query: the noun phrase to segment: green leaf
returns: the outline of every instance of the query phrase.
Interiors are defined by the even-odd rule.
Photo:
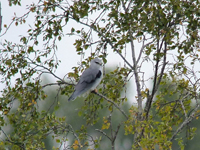
[[[60,139],[56,139],[56,142],[59,143],[60,143]]]

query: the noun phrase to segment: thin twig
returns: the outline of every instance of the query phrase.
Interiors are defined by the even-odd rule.
[[[145,47],[146,47],[155,41],[155,39],[154,39],[150,42],[146,44],[144,44],[145,39],[143,40],[143,44],[140,50],[140,52],[138,58],[136,62],[137,65],[141,57],[142,53],[143,52]]]
[[[126,114],[116,103],[109,99],[105,96],[99,93],[95,92],[92,92],[95,94],[103,98],[107,101],[111,103],[126,117],[127,120],[128,118],[128,116]]]
[[[105,136],[111,141],[113,141],[111,139],[106,133],[99,129],[94,129],[97,131],[101,133]]]
[[[179,99],[179,101],[181,105],[185,115],[186,120],[188,118],[187,115],[185,107],[183,103],[184,102],[182,101],[190,95],[189,91],[184,97]]]
[[[67,125],[71,128],[72,135],[73,134],[74,135],[78,142],[78,145],[81,150],[82,145],[81,147],[81,143],[78,136],[76,134],[74,130],[70,124]]]
[[[60,86],[58,85],[64,84],[71,85],[75,85],[71,83],[62,82],[58,82],[56,83],[51,83],[43,85],[42,88],[44,88],[48,86],[56,85]]]
[[[181,105],[185,115],[186,120],[188,118],[187,115],[184,105],[182,101],[182,99],[179,100]]]
[[[28,58],[31,62],[32,64],[38,66],[36,67],[40,67],[48,71],[49,72],[42,72],[45,73],[49,73],[55,77],[56,78],[60,80],[61,81],[63,82],[61,83],[69,84],[55,74],[48,68],[42,65],[38,64],[34,62],[29,58]]]

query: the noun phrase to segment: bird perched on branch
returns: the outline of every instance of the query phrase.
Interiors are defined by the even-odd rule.
[[[94,59],[90,61],[90,67],[85,70],[82,74],[79,80],[79,81],[75,87],[75,90],[68,100],[69,101],[76,99],[76,98],[82,94],[87,92],[88,91],[94,91],[98,85],[101,81],[103,76],[102,68],[102,64],[103,64],[101,59],[97,58]]]

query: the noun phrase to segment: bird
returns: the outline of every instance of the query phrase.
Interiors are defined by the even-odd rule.
[[[88,68],[84,71],[80,77],[79,81],[78,82],[75,87],[75,89],[73,93],[69,98],[68,101],[74,100],[79,96],[87,92],[88,91],[95,91],[96,88],[100,83],[103,77],[102,66],[102,60],[97,57],[91,60],[89,68]]]

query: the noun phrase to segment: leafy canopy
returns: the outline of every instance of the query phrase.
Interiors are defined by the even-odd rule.
[[[194,136],[195,128],[188,126],[194,119],[198,119],[199,113],[199,67],[200,38],[199,34],[200,24],[200,6],[198,0],[154,0],[150,1],[144,0],[112,0],[108,1],[98,0],[79,0],[75,1],[61,0],[40,0],[31,4],[27,7],[27,13],[20,17],[15,16],[11,21],[17,26],[28,23],[26,21],[30,14],[35,14],[34,24],[30,24],[27,36],[20,37],[20,43],[16,43],[6,40],[1,44],[1,62],[0,66],[1,82],[5,84],[0,100],[0,122],[1,136],[4,136],[4,140],[0,142],[0,146],[4,148],[21,149],[45,148],[44,139],[51,134],[55,141],[64,149],[103,149],[103,139],[108,139],[113,150],[119,146],[121,142],[116,142],[122,135],[117,132],[122,131],[127,136],[131,136],[131,149],[156,149],[172,149],[172,143],[177,143],[181,149],[184,149],[184,139],[191,140]],[[79,114],[84,120],[76,131],[67,118],[66,114],[61,117],[55,114],[60,107],[58,95],[64,95],[66,100],[73,90],[74,81],[78,81],[79,75],[93,57],[100,56],[106,65],[108,57],[112,53],[118,56],[124,62],[124,66],[119,67],[109,73],[105,73],[99,93],[89,95],[79,109]],[[73,67],[73,71],[66,75],[67,79],[54,73],[61,62],[56,54],[59,49],[57,42],[64,42],[64,36],[76,37],[73,44],[76,50],[77,55],[85,56],[90,48],[90,54],[82,61],[81,66]],[[48,97],[45,89],[57,84],[57,96],[53,100],[53,104],[47,109],[41,110],[41,101],[47,102]],[[47,73],[52,75],[58,82],[42,84],[42,77]],[[21,5],[21,0],[9,0],[9,6]],[[130,80],[134,85],[134,89],[127,93],[127,84]],[[3,130],[9,123],[13,130],[7,133]],[[129,111],[123,110],[122,104],[129,104]],[[115,112],[118,113],[119,120],[113,122]],[[6,31],[9,30],[10,25],[4,25]],[[187,137],[179,132],[187,132]],[[66,48],[66,53],[70,54],[70,50]],[[73,22],[73,27],[69,24]]]

